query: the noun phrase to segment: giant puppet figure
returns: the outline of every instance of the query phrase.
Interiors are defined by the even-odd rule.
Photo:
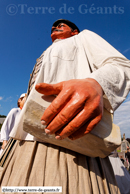
[[[86,135],[99,123],[102,118],[103,112],[103,107],[112,113],[124,100],[129,92],[130,84],[130,62],[126,58],[103,39],[93,32],[86,30],[79,32],[78,26],[67,20],[61,19],[54,22],[52,27],[51,36],[53,44],[40,56],[33,70],[29,85],[28,93],[29,97],[33,94],[33,90],[45,95],[57,95],[51,104],[45,111],[41,119],[41,124],[47,126],[45,130],[46,134],[55,134],[56,141],[63,141],[63,139],[68,138],[74,141]],[[103,159],[98,157],[94,158],[80,154],[71,150],[48,143],[44,143],[27,133],[22,129],[15,128],[12,132],[11,136],[18,140],[11,152],[5,164],[1,177],[1,184],[4,186],[62,186],[62,194],[109,194],[119,194],[120,192],[116,183],[111,165],[107,156]],[[40,77],[41,83],[38,83],[36,77]],[[26,110],[26,103],[23,109]],[[21,120],[24,118],[21,115]]]

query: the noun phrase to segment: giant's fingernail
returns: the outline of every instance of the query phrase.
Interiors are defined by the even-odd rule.
[[[43,120],[41,120],[41,124],[46,125],[46,122]]]
[[[62,140],[62,138],[63,137],[59,136],[54,137],[58,140]]]
[[[50,130],[46,129],[45,128],[45,133],[49,134],[50,132]]]

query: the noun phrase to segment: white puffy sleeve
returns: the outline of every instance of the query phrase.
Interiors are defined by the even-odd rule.
[[[86,53],[87,53],[88,58],[92,71],[91,75],[88,77],[95,79],[101,86],[111,106],[112,110],[116,110],[120,104],[124,101],[130,90],[130,61],[106,41],[102,38],[96,34],[90,31],[86,30],[84,30],[81,35],[83,34],[82,39]]]
[[[2,126],[1,131],[1,140],[8,140],[9,139],[9,135],[14,126],[15,122],[17,119],[20,112],[20,109],[18,108],[15,108],[11,109],[11,110],[8,114]]]

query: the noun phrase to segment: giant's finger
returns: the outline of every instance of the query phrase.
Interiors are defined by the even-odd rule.
[[[87,134],[100,122],[101,118],[100,114],[99,116],[98,116],[90,121],[89,121],[85,124],[79,129],[75,132],[68,137],[72,140],[75,140],[82,137]]]
[[[44,120],[45,122],[41,124],[47,124],[59,113],[70,100],[71,98],[71,90],[67,90],[63,89],[59,94],[53,101],[50,105],[45,111],[42,117],[41,116],[41,120]]]
[[[48,130],[50,130],[46,132],[51,134],[55,133],[58,130],[65,126],[65,125],[70,122],[69,121],[75,117],[84,107],[84,99],[80,98],[81,99],[76,99],[75,95],[70,101],[66,104],[65,105],[62,109],[58,114],[51,122],[47,127]],[[75,96],[75,100],[73,99]],[[48,112],[47,113],[48,115]]]
[[[60,136],[56,136],[56,139],[63,139],[69,136],[75,132],[82,127],[85,123],[89,121],[94,120],[98,122],[101,120],[103,112],[102,113],[102,108],[100,107],[96,107],[98,108],[92,107],[90,104],[86,110],[86,105],[85,107],[79,114],[78,113],[74,119],[73,117],[73,120],[69,122],[69,123],[62,131],[59,135]],[[96,119],[97,118],[99,119]]]
[[[56,139],[63,139],[69,136],[78,130],[82,126],[92,118],[93,118],[94,114],[93,116],[93,111],[91,110],[86,111],[84,108],[81,112],[76,115],[76,117],[74,117],[72,121],[70,121],[66,127],[65,127],[59,135],[60,136],[56,136]]]

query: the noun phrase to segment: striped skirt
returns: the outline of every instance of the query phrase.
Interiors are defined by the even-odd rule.
[[[0,166],[3,167],[9,155],[10,154],[13,147],[16,142],[16,140],[15,140],[11,138],[10,138],[4,150],[0,156]]]
[[[110,162],[108,157],[104,158],[105,159],[87,157],[83,155],[77,153],[61,147],[50,144],[45,143],[22,141],[17,141],[13,147],[1,172],[0,181],[1,186],[62,186],[62,193],[65,194],[120,194]]]

